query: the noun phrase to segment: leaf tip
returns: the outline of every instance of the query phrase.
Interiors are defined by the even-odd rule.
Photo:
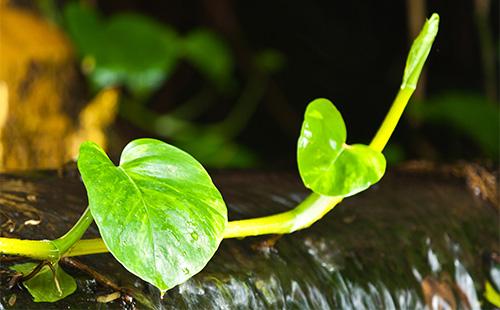
[[[435,38],[438,32],[440,16],[436,13],[433,13],[429,19],[427,19],[419,34],[414,40],[408,55],[406,62],[401,89],[416,89],[417,83],[423,67],[432,47]]]
[[[429,23],[433,24],[434,23],[439,23],[440,18],[439,14],[434,12],[429,19],[428,18]]]
[[[160,299],[163,299],[165,295],[168,290],[169,289],[160,289]]]
[[[438,13],[433,13],[429,19],[427,19],[426,24],[428,25],[429,29],[429,33],[434,37],[435,37],[438,31],[439,24],[440,20],[440,17]]]

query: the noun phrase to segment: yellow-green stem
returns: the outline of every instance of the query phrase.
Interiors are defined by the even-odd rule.
[[[101,238],[96,238],[94,239],[86,239],[80,240],[74,244],[75,245],[62,256],[66,257],[78,256],[103,253],[109,252],[106,246]]]
[[[269,216],[258,218],[229,222],[223,238],[229,238],[253,236],[267,234],[281,234],[290,233],[310,226],[321,218],[343,200],[343,197],[331,197],[312,193],[301,203],[295,208],[289,211]],[[413,88],[409,87],[400,89],[388,113],[379,129],[370,144],[370,147],[378,151],[382,151],[390,138],[414,90]]]
[[[61,256],[65,254],[78,240],[80,240],[83,235],[87,229],[93,221],[93,218],[90,211],[90,209],[88,206],[78,221],[66,234],[59,238],[53,241],[54,245],[58,248]]]
[[[11,238],[6,238],[0,237],[0,254],[4,254],[20,256],[28,257],[36,259],[45,260],[51,260],[56,259],[59,255],[59,251],[56,247],[51,240],[26,240]]]
[[[284,234],[307,228],[320,219],[342,201],[343,197],[331,197],[312,193],[294,209],[278,214],[257,218],[229,222],[224,233],[224,238],[238,238],[268,234]],[[77,256],[109,252],[101,238],[82,240],[78,240],[92,220],[88,208],[82,217],[72,230],[59,239],[53,241],[45,240],[36,241],[32,240],[24,240],[9,238],[0,238],[0,254],[25,256],[37,259],[51,259],[63,256]],[[385,119],[370,144],[372,148],[378,151],[382,151],[387,143],[395,128],[414,90],[413,88],[408,87],[400,89]]]
[[[330,197],[312,193],[301,203],[295,208],[289,211],[265,217],[243,220],[229,222],[224,233],[224,238],[237,238],[269,234],[284,234],[307,228],[320,219],[341,201],[343,197]]]
[[[46,260],[57,261],[79,240],[92,222],[93,218],[88,207],[78,221],[66,234],[59,238],[54,240],[26,240],[11,238],[0,238],[0,254],[16,255]]]
[[[403,112],[410,98],[414,91],[414,88],[408,87],[406,88],[400,88],[400,89],[390,109],[381,125],[376,134],[370,143],[370,147],[375,150],[381,152],[384,148],[389,140],[396,127]]]

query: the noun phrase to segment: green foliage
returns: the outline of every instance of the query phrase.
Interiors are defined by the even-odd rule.
[[[172,146],[154,139],[137,139],[128,144],[123,151],[119,167],[115,166],[100,147],[90,141],[81,145],[78,166],[88,193],[90,209],[105,244],[116,259],[130,271],[164,291],[187,280],[202,269],[213,255],[222,239],[227,220],[227,211],[223,199],[203,167],[190,155]]]
[[[431,98],[423,102],[419,102],[411,106],[409,113],[415,119],[421,121],[450,127],[458,133],[466,135],[477,143],[481,148],[485,154],[493,158],[498,158],[499,152],[499,137],[500,133],[499,122],[499,118],[500,112],[497,104],[489,102],[482,96],[469,93],[457,92],[448,92]]]
[[[100,88],[115,85],[126,85],[136,96],[145,96],[160,86],[173,70],[179,56],[179,45],[176,33],[171,29],[146,17],[136,14],[127,13],[115,15],[105,22],[96,11],[75,3],[70,3],[65,8],[65,19],[69,33],[84,60],[84,65],[89,74],[89,78],[95,87]]]
[[[389,143],[384,149],[383,153],[386,159],[388,165],[389,164],[390,165],[399,163],[405,160],[406,156],[405,151],[401,145],[393,143]]]
[[[439,23],[439,15],[435,13],[426,22],[423,27],[423,28],[413,43],[408,56],[405,68],[403,79],[401,86],[402,89],[407,88],[415,89],[421,72],[430,51],[433,43],[438,31]]]
[[[174,29],[157,22],[145,16],[129,13],[116,14],[105,20],[93,9],[75,2],[70,2],[65,8],[64,13],[66,27],[83,60],[83,69],[89,76],[91,82],[95,88],[101,88],[109,86],[124,85],[136,96],[140,98],[146,97],[160,86],[172,73],[180,60],[184,59],[191,63],[203,74],[218,86],[224,86],[229,83],[233,65],[232,56],[228,47],[215,33],[205,29],[194,30],[185,37],[179,36]]]
[[[169,114],[163,115],[158,115],[142,106],[122,102],[122,114],[134,124],[146,130],[154,132],[159,136],[169,138],[176,145],[192,154],[206,166],[218,168],[228,167],[237,168],[247,167],[257,164],[257,159],[253,152],[243,146],[232,141],[232,137],[228,137],[224,134],[234,134],[238,132],[238,129],[234,130],[233,129],[222,132],[211,126],[202,126],[192,122],[173,117]],[[230,119],[226,118],[222,124],[227,124]],[[238,119],[240,125],[244,120]]]
[[[231,79],[233,64],[232,56],[224,41],[219,38],[216,34],[206,29],[198,29],[189,33],[183,40],[183,50],[185,59],[192,64],[203,74],[210,80],[219,87],[223,87],[227,86]]]
[[[71,294],[76,290],[77,286],[76,281],[61,268],[58,263],[54,265],[55,274],[55,278],[52,269],[48,266],[43,266],[41,270],[30,279],[23,282],[23,286],[27,289],[34,298],[34,302],[55,302],[62,299]],[[25,276],[31,273],[36,268],[38,264],[34,263],[25,263],[12,266],[11,269],[21,273]]]
[[[385,172],[386,163],[383,154],[361,144],[349,145],[345,144],[346,140],[346,128],[341,115],[332,103],[326,99],[317,99],[308,104],[298,143],[297,156],[299,171],[305,186],[309,188],[316,193],[328,196],[350,196],[364,190],[374,183],[378,182]]]
[[[256,54],[254,58],[254,62],[257,68],[265,72],[269,73],[273,73],[277,72],[282,69],[285,65],[286,60],[284,55],[278,51],[273,49],[266,49]]]
[[[205,165],[215,168],[224,168],[229,166],[233,168],[239,168],[253,166],[257,164],[258,160],[252,151],[243,146],[244,145],[237,144],[225,138],[224,136],[213,131],[208,130],[197,135],[188,136],[178,141],[180,147],[190,153],[195,154],[200,158]],[[196,140],[196,144],[192,142]]]
[[[162,141],[151,139],[137,139],[128,144],[122,152],[119,166],[115,166],[99,146],[91,142],[81,144],[78,166],[87,191],[90,211],[108,250],[129,271],[157,287],[163,292],[185,281],[201,270],[215,253],[223,237],[240,237],[271,233],[285,233],[308,227],[325,214],[345,197],[361,192],[381,179],[386,169],[386,159],[382,153],[412,93],[437,31],[439,17],[434,13],[411,48],[401,89],[380,129],[369,146],[360,144],[346,145],[346,128],[340,113],[328,99],[316,99],[307,106],[297,148],[297,158],[299,171],[304,184],[314,192],[293,210],[271,216],[228,223],[226,207],[222,197],[202,165],[187,153]],[[84,55],[95,60],[94,72],[104,63],[124,69],[116,77],[111,72],[107,78],[96,78],[97,82],[122,81],[139,94],[151,90],[150,86],[165,77],[168,66],[154,59],[143,59],[142,65],[124,64],[132,54],[106,56],[100,41],[107,36],[93,36],[102,26],[99,16],[89,10],[72,5],[66,8],[66,18],[75,17],[70,26],[76,34],[82,25],[94,30],[89,32],[84,31],[76,36]],[[157,126],[156,130],[170,133],[182,130],[177,136],[181,143],[198,139],[198,146],[209,155],[216,156],[228,145],[231,134],[241,123],[241,115],[249,115],[245,104],[241,110],[235,111],[228,124],[220,124],[203,133],[187,122],[179,121],[172,124],[160,118],[148,125]],[[55,301],[73,292],[76,287],[75,281],[56,265],[56,275],[51,277],[51,270],[47,267],[24,283],[37,301]],[[117,46],[128,47],[125,32],[132,38],[145,37],[163,27],[134,15],[121,15],[111,18],[103,34],[116,35]],[[229,66],[225,64],[209,64],[211,58],[199,52],[206,47],[208,56],[219,48],[209,47],[207,33],[194,32],[184,47],[185,54],[210,77],[218,80]],[[71,247],[91,220],[87,212],[68,234],[55,241],[43,242],[38,247],[46,252],[58,251],[57,240]],[[35,258],[45,257],[23,246],[23,239],[10,242],[19,245],[18,249],[2,249],[1,253],[28,254]],[[278,55],[269,54],[260,56],[260,69],[273,71],[273,64],[279,64]],[[35,269],[36,264],[24,264],[12,267],[26,275]],[[159,43],[148,42],[143,47],[150,49],[169,40],[160,35]],[[459,125],[467,119],[449,115]],[[466,104],[458,115],[468,115]],[[79,254],[97,253],[80,248]],[[427,110],[427,118],[440,113]],[[498,125],[481,130],[498,130]],[[153,117],[141,121],[147,126]],[[136,107],[127,111],[132,114],[138,111]],[[498,108],[491,115],[498,117]],[[261,85],[256,82],[256,88],[261,89]]]
[[[439,14],[433,13],[430,19],[426,21],[422,29],[417,37],[414,41],[408,54],[401,86],[399,91],[384,121],[370,144],[374,150],[382,151],[386,145],[396,126],[406,106],[416,87],[420,74],[429,54],[438,31],[439,25]]]

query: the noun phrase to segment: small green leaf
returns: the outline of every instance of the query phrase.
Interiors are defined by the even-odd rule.
[[[404,72],[403,80],[401,85],[401,89],[408,88],[415,89],[422,69],[430,51],[433,43],[438,31],[439,23],[439,15],[435,13],[425,23],[420,33],[414,41],[409,52]]]
[[[133,273],[164,291],[184,282],[202,269],[214,254],[222,239],[227,220],[227,211],[224,201],[205,170],[195,159],[185,152],[158,140],[150,139],[139,139],[133,141],[126,146],[121,156],[120,165],[116,167],[99,146],[91,142],[86,142],[81,145],[78,166],[88,193],[90,209],[104,241],[109,250],[120,263]]]
[[[73,277],[68,274],[57,264],[54,267],[57,276],[54,279],[54,274],[49,266],[45,266],[35,275],[30,279],[23,282],[23,286],[27,289],[34,298],[34,302],[55,302],[62,299],[75,292],[77,285]],[[32,272],[38,264],[34,263],[23,263],[10,267],[11,269],[26,275]]]
[[[382,153],[376,151],[365,145],[358,144],[352,145],[346,145],[346,128],[341,115],[332,103],[326,99],[316,99],[308,105],[298,142],[297,158],[300,175],[306,187],[319,194],[330,196],[350,196],[364,190],[374,183],[378,182],[385,172],[386,162]]]

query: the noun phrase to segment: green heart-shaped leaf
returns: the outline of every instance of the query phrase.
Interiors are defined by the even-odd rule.
[[[78,166],[88,193],[90,209],[106,246],[117,260],[130,271],[164,291],[185,281],[201,270],[213,255],[221,242],[227,221],[227,211],[224,201],[205,170],[193,157],[181,150],[158,140],[150,139],[139,139],[127,144],[121,156],[120,164],[117,168],[99,146],[91,142],[86,142],[81,145]]]
[[[330,196],[350,196],[364,190],[374,183],[378,182],[385,172],[386,162],[382,153],[376,151],[365,145],[358,144],[352,145],[346,145],[346,128],[340,113],[328,99],[317,99],[308,104],[298,143],[297,156],[300,175],[306,187],[319,194]]]
[[[57,264],[54,266],[55,272],[55,279],[53,273],[49,266],[45,266],[35,275],[30,279],[23,282],[23,286],[27,289],[34,298],[34,302],[55,302],[62,299],[71,294],[76,290],[77,286],[76,282],[73,277],[69,275]],[[25,276],[32,272],[38,264],[34,263],[24,263],[22,264],[18,264],[10,267],[11,269],[21,273]]]

